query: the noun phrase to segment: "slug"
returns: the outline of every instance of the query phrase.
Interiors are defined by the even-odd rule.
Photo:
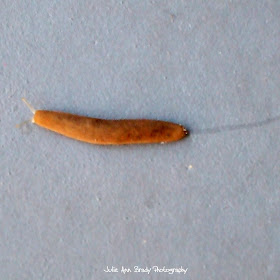
[[[42,127],[70,138],[85,142],[92,144],[105,145],[119,145],[136,144],[165,143],[177,141],[185,137],[189,132],[181,125],[165,121],[142,119],[128,119],[114,120],[100,119],[76,115],[68,113],[44,110],[36,110],[23,98],[24,103],[29,107],[33,114],[32,122]]]

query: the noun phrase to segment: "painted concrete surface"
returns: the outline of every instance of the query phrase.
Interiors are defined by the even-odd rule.
[[[129,279],[210,279],[280,279],[280,239],[279,138],[280,70],[280,4],[279,0],[229,1],[166,1],[149,0],[137,1],[72,1],[58,1],[0,0],[0,7],[0,243],[0,279]],[[23,96],[37,109],[58,110],[100,118],[150,118],[178,122],[189,128],[193,134],[181,142],[166,145],[106,147],[94,146],[68,139],[28,123],[17,129],[14,125],[31,118],[31,114],[21,101]],[[121,272],[122,268],[132,269],[126,275]],[[136,265],[143,272],[134,272]],[[119,272],[106,272],[109,269]]]

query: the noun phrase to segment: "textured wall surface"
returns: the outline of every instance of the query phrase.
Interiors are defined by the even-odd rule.
[[[279,142],[280,130],[280,0],[210,1],[156,0],[62,1],[0,0],[0,275],[0,279],[230,279],[280,279],[280,146]],[[150,118],[178,122],[189,128],[193,133],[189,138],[173,144],[159,145],[108,147],[93,146],[63,137],[28,123],[17,129],[14,125],[31,118],[31,114],[21,101],[24,96],[37,109],[58,110],[101,118]],[[189,268],[186,274],[159,272],[121,274],[121,266],[134,270],[134,266],[144,267]],[[105,273],[107,266],[119,268],[119,272]]]

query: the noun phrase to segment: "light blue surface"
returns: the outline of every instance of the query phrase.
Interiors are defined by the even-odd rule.
[[[280,126],[278,121],[256,126],[251,124],[279,116],[280,92],[280,4],[279,0],[227,1],[97,1],[56,1],[0,0],[0,147],[0,279],[129,279],[209,279],[280,279],[280,191],[279,186]],[[150,118],[178,122],[195,132],[185,140],[169,145],[106,147],[94,146],[68,139],[30,124],[18,129],[14,126],[32,115],[20,100],[23,96],[37,109],[58,110],[100,118]],[[107,267],[181,267],[188,268],[186,275],[155,273],[108,274],[103,271]],[[231,130],[232,125],[249,124],[241,130]],[[210,128],[217,132],[222,127],[223,132],[209,133]]]

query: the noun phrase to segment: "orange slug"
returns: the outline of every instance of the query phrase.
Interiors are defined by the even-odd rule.
[[[23,97],[22,99],[30,109],[34,115],[32,119],[32,122],[42,127],[47,129],[77,140],[93,144],[106,145],[144,144],[155,143],[164,143],[177,141],[185,137],[189,132],[181,125],[164,121],[142,119],[120,120],[109,120],[93,118],[75,115],[67,113],[43,110],[35,110]]]

